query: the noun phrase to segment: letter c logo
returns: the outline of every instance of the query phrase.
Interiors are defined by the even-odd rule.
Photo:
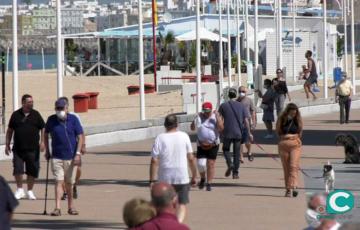
[[[329,194],[327,198],[327,212],[330,214],[338,214],[345,213],[351,210],[354,206],[354,197],[351,192],[344,190],[338,190]]]

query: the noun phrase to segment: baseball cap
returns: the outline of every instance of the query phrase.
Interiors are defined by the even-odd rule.
[[[279,68],[276,70],[276,74],[283,73],[283,70]]]
[[[212,106],[211,102],[206,102],[204,103],[203,103],[202,107],[202,111],[205,112],[211,112],[212,110]]]
[[[55,106],[57,108],[64,108],[67,104],[65,100],[63,99],[58,99],[57,101],[56,99]]]

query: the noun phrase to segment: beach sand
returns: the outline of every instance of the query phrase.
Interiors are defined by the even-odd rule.
[[[127,90],[127,85],[139,84],[138,76],[112,76],[70,77],[68,76],[63,78],[63,95],[70,99],[70,111],[74,111],[72,96],[77,93],[92,92],[99,92],[98,101],[98,109],[94,110],[90,110],[86,113],[79,113],[83,124],[87,126],[99,125],[139,120],[140,118],[140,112],[139,107],[140,103],[140,99],[139,95],[128,95]],[[57,97],[57,87],[56,71],[19,71],[19,107],[21,107],[21,96],[26,93],[32,95],[34,100],[34,108],[40,112],[46,122],[48,115],[54,114],[54,103]],[[173,113],[182,112],[182,97],[180,91],[168,92],[170,93],[160,94],[154,93],[145,95],[146,111],[146,118],[155,118],[162,117],[169,113]],[[13,108],[12,95],[12,78],[11,73],[6,78],[6,114],[6,125],[10,117]],[[153,83],[153,79],[152,75],[145,75],[145,83]]]
[[[65,76],[63,79],[63,95],[70,99],[70,111],[74,111],[73,101],[72,96],[77,93],[92,92],[99,92],[98,101],[98,109],[89,111],[85,113],[79,113],[84,126],[90,126],[119,123],[131,121],[135,121],[140,119],[140,99],[139,95],[128,95],[127,86],[132,85],[139,85],[139,80],[138,76],[94,76],[84,77]],[[34,99],[34,108],[40,112],[46,122],[48,115],[54,114],[54,103],[57,97],[57,86],[56,69],[54,70],[48,70],[44,72],[40,70],[26,71],[19,71],[19,109],[21,106],[21,96],[26,93],[32,95]],[[183,102],[181,90],[158,94],[157,93],[145,94],[145,113],[147,119],[163,117],[170,113],[179,113],[183,112]],[[10,72],[6,79],[6,111],[5,116],[7,125],[12,112],[12,76]],[[291,93],[293,101],[301,101],[305,99],[304,90],[302,89]],[[145,76],[145,83],[153,83],[153,75],[149,74]],[[317,94],[318,98],[324,97],[322,87],[323,81],[319,79],[319,84],[321,92]],[[242,85],[246,84],[246,74],[242,74]],[[329,90],[329,96],[333,98],[334,90]],[[329,78],[329,86],[333,85],[332,80]],[[263,76],[263,79],[270,78],[274,76]],[[237,76],[233,81],[237,82]],[[225,76],[224,82],[228,81]]]

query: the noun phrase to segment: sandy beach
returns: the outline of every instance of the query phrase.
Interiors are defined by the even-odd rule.
[[[70,99],[70,111],[74,111],[72,96],[77,93],[92,92],[99,92],[98,101],[98,109],[94,110],[90,110],[86,113],[79,113],[83,123],[86,126],[100,125],[140,120],[140,99],[139,95],[128,95],[127,86],[139,84],[138,76],[94,76],[84,77],[65,76],[63,79],[63,95]],[[31,94],[35,100],[34,108],[40,112],[45,120],[50,115],[54,113],[54,103],[57,97],[57,88],[56,69],[43,72],[42,70],[24,71],[19,71],[19,106],[21,106],[21,96],[26,93]],[[183,102],[181,90],[163,93],[153,93],[145,95],[146,115],[146,119],[163,117],[170,113],[178,113],[183,112]],[[12,76],[10,72],[6,79],[6,125],[10,117],[12,110]],[[302,89],[291,93],[294,102],[304,100],[304,90]],[[145,83],[153,83],[153,75],[149,74],[145,76]],[[323,81],[319,79],[319,85],[321,92],[317,94],[318,98],[324,97],[322,87]],[[246,74],[242,74],[242,84],[246,84]],[[329,90],[329,97],[334,96],[334,90]],[[330,78],[328,83],[329,87],[333,84]],[[264,76],[264,78],[272,78],[272,76]],[[237,82],[237,76],[232,80]],[[227,82],[227,78],[224,78],[224,82]]]
[[[86,113],[79,113],[83,123],[85,126],[124,122],[129,121],[139,120],[140,115],[139,106],[140,100],[139,95],[128,95],[126,86],[139,83],[138,76],[122,76],[70,77],[63,77],[64,95],[70,98],[70,111],[74,110],[72,96],[77,93],[90,92],[99,92],[98,101],[98,109],[94,110],[90,110]],[[56,70],[51,71],[19,71],[19,106],[21,106],[21,95],[27,93],[32,95],[34,99],[34,108],[40,112],[45,120],[50,115],[54,113],[54,103],[57,97],[56,74]],[[180,90],[163,94],[152,93],[145,96],[146,106],[146,118],[152,118],[161,117],[172,112],[182,112],[182,99]],[[6,122],[9,119],[12,111],[12,78],[11,73],[6,78]],[[153,83],[152,75],[145,75],[145,83]]]

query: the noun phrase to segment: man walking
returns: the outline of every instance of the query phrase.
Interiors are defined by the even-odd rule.
[[[176,213],[177,209],[176,208],[178,204],[177,194],[172,186],[164,182],[160,182],[153,185],[151,189],[151,200],[153,205],[156,209],[157,215],[153,218],[142,225],[138,227],[131,229],[138,230],[151,230],[155,229],[160,230],[165,230],[169,229],[176,230],[186,230],[190,229],[187,226],[180,223],[179,222],[176,217]]]
[[[352,91],[353,87],[351,81],[347,79],[347,75],[345,71],[342,74],[342,78],[336,88],[336,100],[338,101],[340,108],[340,124],[348,123],[349,121],[349,116],[351,103],[351,99]]]
[[[251,115],[248,119],[248,120],[252,132],[255,128],[257,123],[256,116],[256,108],[252,99],[248,97],[247,96],[247,91],[246,87],[242,86],[240,86],[238,92],[239,90],[239,96],[236,100],[241,103],[245,108],[247,113]],[[254,158],[254,157],[251,152],[251,142],[249,136],[247,135],[250,131],[246,130],[245,134],[242,138],[242,144],[245,144],[247,151],[248,160],[253,162]],[[244,164],[243,158],[243,154],[244,150],[243,146],[241,146],[240,158],[240,162]]]
[[[221,117],[217,111],[212,111],[212,105],[209,101],[202,104],[202,110],[191,124],[191,130],[197,130],[197,160],[198,168],[201,178],[199,185],[199,189],[204,189],[206,181],[206,190],[211,192],[212,188],[211,185],[213,178],[215,174],[215,162],[217,157],[220,141],[219,137],[220,133],[223,129],[223,121]]]
[[[309,93],[312,95],[314,100],[317,99],[316,95],[314,94],[310,88],[313,84],[317,83],[317,78],[318,78],[315,61],[313,60],[312,55],[312,51],[308,50],[305,54],[305,58],[307,59],[307,69],[305,70],[305,74],[308,74],[308,76],[304,84],[304,88],[307,100],[308,98],[309,100]]]
[[[73,198],[76,199],[78,198],[78,194],[77,185],[79,185],[79,183],[81,175],[81,168],[82,164],[79,164],[77,167],[76,175],[75,179],[75,183],[73,187]],[[84,155],[86,151],[85,136],[84,132],[83,134],[81,134],[83,139],[83,143],[81,149],[81,154]],[[65,200],[67,199],[67,195],[65,185],[64,183],[63,188],[64,192],[61,198],[61,200]],[[77,113],[73,112],[67,112],[70,114],[74,115],[78,119],[81,126],[82,126],[82,123],[80,117]],[[67,106],[69,106],[69,101],[67,97],[61,97],[58,99],[62,99],[65,100]]]
[[[223,150],[227,165],[227,170],[225,174],[226,177],[230,176],[231,171],[233,175],[233,179],[239,179],[239,173],[241,140],[244,136],[247,131],[251,142],[253,138],[250,132],[249,118],[249,114],[243,105],[235,100],[237,95],[237,90],[233,88],[230,88],[228,93],[229,101],[222,104],[219,109],[219,112],[222,116],[224,120],[223,141]],[[233,160],[231,159],[230,148],[231,143],[233,146]]]
[[[13,174],[16,180],[17,188],[15,195],[16,199],[21,199],[27,196],[31,201],[36,199],[33,189],[35,178],[38,178],[39,172],[39,156],[40,152],[44,151],[44,129],[45,123],[39,112],[33,109],[33,100],[32,95],[26,94],[22,96],[22,108],[18,109],[11,116],[6,134],[6,141],[5,154],[9,155],[11,151],[10,145],[13,134],[14,136],[14,142],[12,150],[13,152]],[[25,172],[27,176],[27,194],[25,194],[23,187],[23,175]],[[39,134],[39,133],[41,133],[41,138]]]
[[[62,184],[65,182],[66,191],[68,196],[68,215],[78,215],[78,213],[73,206],[73,186],[75,182],[77,167],[81,162],[81,148],[83,141],[82,135],[83,131],[78,119],[73,115],[68,113],[68,105],[64,99],[58,99],[55,104],[55,108],[56,114],[49,117],[45,127],[45,136],[46,156],[47,160],[51,157],[52,170],[56,181],[55,188],[55,199],[56,205],[54,211],[50,214],[53,216],[61,216],[60,202],[61,195],[63,191]],[[50,155],[49,140],[49,134],[51,135],[52,155]]]
[[[184,221],[186,214],[186,204],[189,203],[189,189],[190,191],[188,168],[188,161],[192,175],[191,184],[196,185],[196,161],[188,134],[177,130],[178,124],[176,115],[168,115],[165,119],[164,125],[166,129],[166,132],[157,136],[154,143],[151,155],[150,176],[150,186],[152,186],[156,177],[156,172],[158,172],[158,180],[173,185],[178,197],[179,204],[177,213],[177,217],[180,223]]]

